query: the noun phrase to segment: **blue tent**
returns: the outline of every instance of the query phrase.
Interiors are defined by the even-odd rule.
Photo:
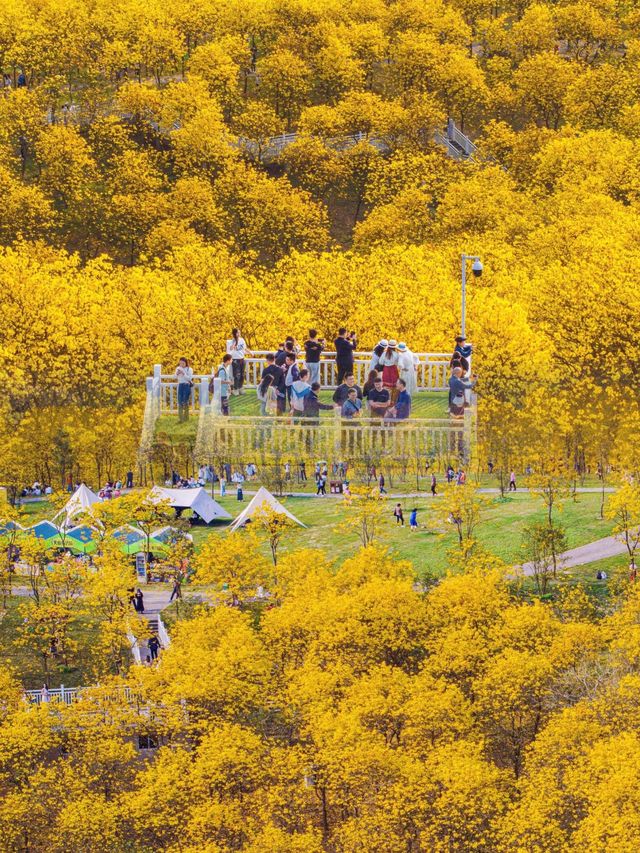
[[[117,530],[112,534],[114,538],[127,547],[134,545],[145,538],[141,532],[131,527],[124,527]]]
[[[39,522],[26,530],[27,533],[31,533],[37,537],[44,540],[48,540],[59,534],[59,529],[50,521],[44,520]]]
[[[0,537],[14,531],[25,529],[20,525],[13,521],[10,521],[0,524]]]

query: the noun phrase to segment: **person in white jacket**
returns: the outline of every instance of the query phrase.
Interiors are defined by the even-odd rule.
[[[398,366],[400,377],[405,381],[407,392],[413,397],[417,392],[417,359],[404,342],[399,342],[397,347],[398,355]]]

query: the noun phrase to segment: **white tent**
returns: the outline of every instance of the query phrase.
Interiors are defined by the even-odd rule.
[[[201,487],[192,489],[181,489],[163,488],[156,486],[151,490],[150,497],[154,501],[168,500],[172,507],[194,510],[207,524],[216,519],[229,519],[233,517]]]
[[[74,493],[62,509],[54,517],[54,519],[64,516],[64,521],[61,523],[65,526],[69,526],[73,518],[87,511],[94,504],[99,503],[103,500],[83,483],[82,483]]]
[[[255,495],[246,507],[234,521],[230,527],[230,531],[234,531],[245,524],[252,516],[259,514],[264,504],[277,513],[284,514],[295,523],[303,527],[307,527],[301,522],[288,510],[264,487],[260,487]]]

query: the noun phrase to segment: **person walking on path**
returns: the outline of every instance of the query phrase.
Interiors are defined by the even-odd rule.
[[[132,489],[133,487],[133,473],[132,471],[128,471],[126,475],[126,484],[125,488],[128,489]]]
[[[514,491],[513,492],[517,491],[516,479],[516,475],[514,470],[513,469],[510,473],[509,484],[509,492]]]
[[[385,489],[385,479],[383,473],[380,473],[378,480],[379,489],[379,493],[382,494],[387,494],[386,490]]]
[[[186,358],[181,357],[175,372],[178,384],[177,392],[178,400],[178,413],[180,422],[188,421],[189,415],[189,408],[193,384],[193,371]]]
[[[356,333],[352,331],[348,333],[346,327],[341,327],[334,342],[336,354],[337,380],[337,385],[341,385],[346,375],[353,373],[354,359],[354,352],[357,346]]]
[[[399,525],[404,526],[404,519],[402,507],[400,503],[396,503],[393,514],[396,520],[396,525],[401,524]]]
[[[233,388],[232,393],[235,395],[244,394],[244,389],[245,355],[250,354],[245,341],[237,327],[232,330],[232,338],[226,341],[226,352],[231,356],[233,383]]]
[[[144,613],[144,597],[142,592],[140,588],[137,588],[135,593],[134,600],[134,607],[136,611],[140,614]]]
[[[326,477],[324,473],[320,473],[317,480],[317,489],[316,496],[326,496]]]
[[[431,492],[432,496],[436,496],[437,492],[437,481],[435,473],[432,473],[431,478]]]
[[[299,476],[300,482],[306,482],[307,480],[306,468],[306,464],[304,460],[299,462]]]
[[[147,643],[149,649],[150,655],[152,661],[158,659],[158,652],[160,648],[160,644],[158,638],[154,635],[152,635]]]
[[[309,338],[304,342],[305,356],[305,366],[308,371],[309,381],[311,385],[320,381],[320,357],[325,347],[325,343],[324,339],[318,340],[318,333],[316,329],[309,329]]]
[[[170,599],[170,604],[174,599],[174,598],[178,599],[182,599],[181,582],[180,577],[176,576],[174,580],[171,594]]]
[[[411,512],[409,521],[410,529],[413,532],[418,529],[417,514],[417,508],[413,508]]]

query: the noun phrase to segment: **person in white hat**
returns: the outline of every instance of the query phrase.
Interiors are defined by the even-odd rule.
[[[386,348],[379,360],[379,366],[382,370],[383,386],[389,390],[392,402],[395,402],[395,398],[397,394],[396,382],[400,376],[398,365],[399,354],[397,351],[397,341],[390,339]]]
[[[400,373],[400,377],[405,381],[407,392],[413,397],[417,392],[417,359],[404,342],[400,342],[397,347],[398,355],[398,368]]]
[[[388,341],[382,338],[373,350],[371,359],[369,364],[368,373],[371,373],[371,371],[379,369],[378,368],[380,358],[384,352],[388,345]]]

